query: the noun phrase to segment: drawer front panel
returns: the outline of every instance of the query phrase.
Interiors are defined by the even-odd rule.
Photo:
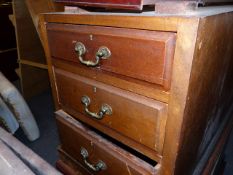
[[[131,154],[112,144],[93,132],[88,129],[67,114],[62,111],[56,112],[57,118],[57,122],[60,136],[61,144],[61,148],[70,156],[92,172],[95,172],[86,164],[88,163],[96,167],[96,166],[100,161],[105,164],[103,169],[99,170],[97,174],[121,175],[128,174],[136,175],[143,174],[143,175],[150,174],[156,170],[150,165]],[[84,162],[83,153],[81,156],[81,151],[85,151],[88,155],[86,159],[87,163]]]
[[[111,54],[107,59],[101,59],[96,69],[97,71],[102,70],[122,75],[149,82],[158,84],[168,88],[170,83],[171,71],[171,66],[173,58],[175,42],[175,33],[128,29],[123,29],[106,27],[74,25],[54,24],[48,24],[48,38],[52,57],[63,59],[81,64],[75,48],[76,42],[80,42],[86,47],[86,52],[81,56],[85,61],[90,60],[95,63],[97,51],[103,46],[107,47],[110,50]]]
[[[167,111],[167,105],[163,103],[138,95],[129,92],[110,86],[97,82],[93,80],[82,77],[72,73],[69,73],[59,69],[55,69],[55,73],[56,77],[59,100],[61,104],[64,108],[67,107],[77,111],[85,115],[87,119],[94,120],[103,125],[102,131],[105,132],[104,127],[110,128],[124,136],[137,142],[145,146],[150,149],[160,152],[162,151]],[[88,106],[88,110],[96,113],[100,113],[102,104],[106,104],[110,106],[112,110],[112,115],[104,114],[102,119],[99,120],[92,117],[86,113],[84,109],[85,105],[81,102],[82,96],[88,96],[90,100],[90,105]]]

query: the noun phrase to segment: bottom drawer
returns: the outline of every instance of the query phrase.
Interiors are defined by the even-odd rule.
[[[81,164],[86,168],[92,173],[114,175],[129,175],[127,174],[135,175],[144,174],[142,175],[157,174],[159,167],[159,165],[153,166],[135,156],[103,138],[87,128],[82,125],[81,123],[74,119],[62,110],[56,112],[59,133],[61,142],[61,149],[65,151],[68,155]]]
[[[91,175],[92,173],[90,172],[85,168],[78,162],[71,157],[65,151],[60,148],[58,148],[59,154],[59,158],[60,158],[56,163],[56,168],[65,175]]]

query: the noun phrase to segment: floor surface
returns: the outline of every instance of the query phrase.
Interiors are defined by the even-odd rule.
[[[33,142],[28,141],[24,134],[22,130],[20,129],[15,133],[16,137],[30,148],[49,163],[54,166],[56,161],[58,158],[57,148],[59,144],[59,140],[58,135],[56,124],[53,111],[54,111],[54,108],[52,100],[51,93],[47,91],[34,97],[28,101],[29,106],[36,120],[40,130],[40,138]]]

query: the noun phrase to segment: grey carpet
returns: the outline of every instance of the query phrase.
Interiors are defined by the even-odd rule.
[[[28,141],[23,132],[20,128],[15,135],[18,139],[30,148],[49,163],[54,166],[56,161],[58,158],[57,148],[59,144],[59,140],[58,135],[56,124],[54,116],[54,108],[52,99],[50,91],[46,91],[32,98],[28,101],[29,106],[36,120],[40,130],[40,138],[33,142]]]
[[[224,171],[224,175],[233,175],[233,129],[232,129],[228,142],[225,149],[224,155],[226,163],[226,166]]]

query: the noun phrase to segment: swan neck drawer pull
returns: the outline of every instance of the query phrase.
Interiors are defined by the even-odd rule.
[[[91,101],[89,97],[85,95],[85,97],[84,95],[81,99],[81,101],[85,106],[85,112],[90,116],[96,119],[102,119],[105,114],[108,115],[112,115],[112,110],[111,106],[110,106],[107,104],[102,104],[101,108],[98,113],[96,113],[89,111],[89,109],[88,108],[91,102]]]
[[[107,59],[111,56],[111,52],[108,48],[104,46],[100,47],[96,53],[95,58],[96,58],[95,62],[89,60],[85,60],[84,61],[83,56],[86,52],[86,48],[84,44],[80,42],[76,42],[75,47],[75,51],[77,54],[79,58],[79,61],[83,64],[87,66],[89,66],[94,67],[98,65],[101,59]]]
[[[86,166],[93,171],[96,172],[107,169],[107,168],[106,164],[102,161],[101,160],[96,163],[98,164],[94,165],[92,164],[87,161],[89,154],[88,156],[88,151],[84,148],[82,147],[80,151],[80,153],[83,158],[83,160]]]

